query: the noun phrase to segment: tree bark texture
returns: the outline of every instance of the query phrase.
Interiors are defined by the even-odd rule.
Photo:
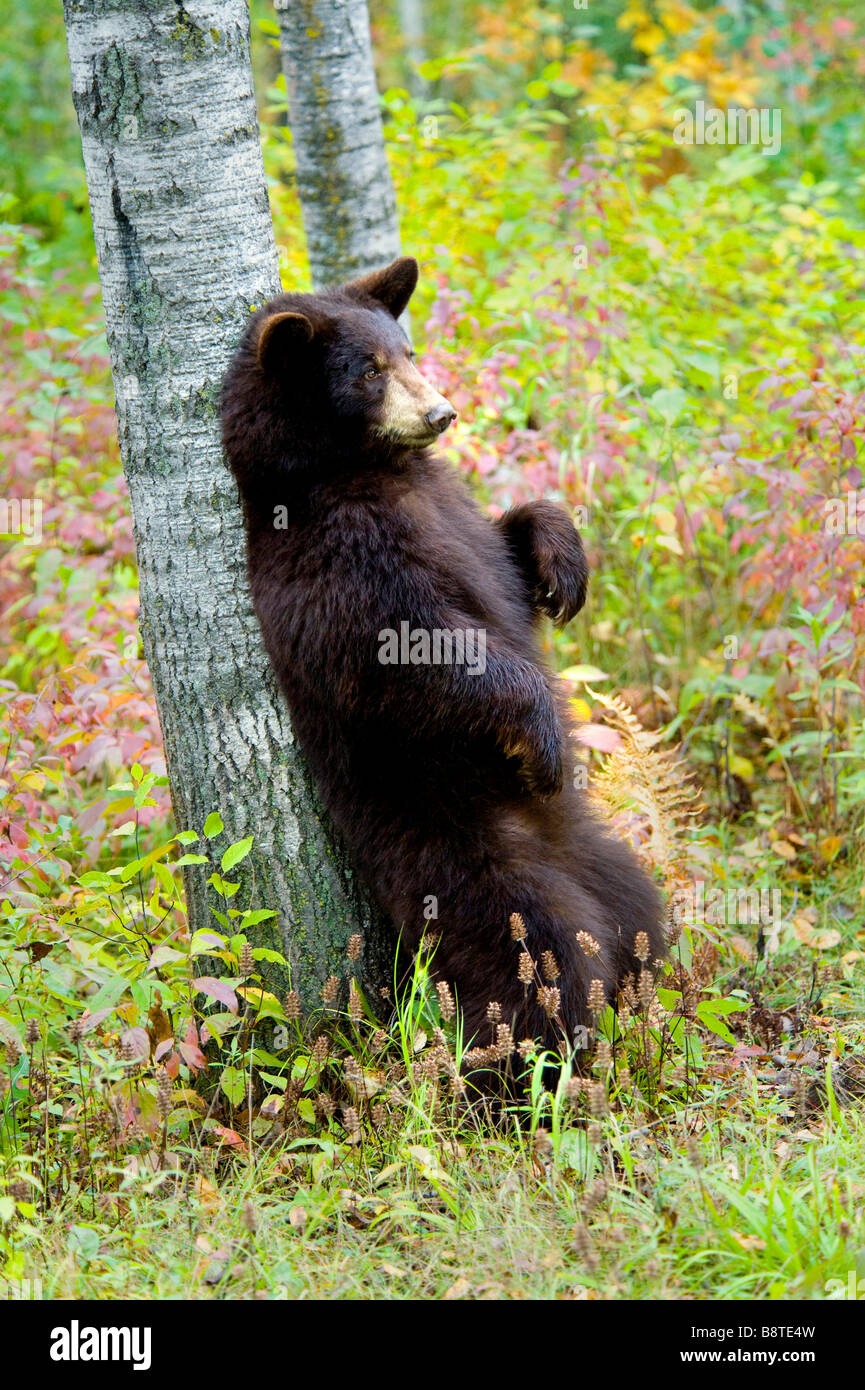
[[[367,0],[276,0],[280,29],[280,47],[288,97],[289,115],[311,276],[316,289],[383,266],[401,253],[395,196],[386,157],[372,55]]]
[[[292,738],[289,720],[265,653],[247,591],[243,524],[234,482],[222,458],[217,403],[222,374],[250,310],[280,290],[276,254],[262,161],[249,54],[249,23],[246,0],[64,0],[74,100],[80,124],[113,373],[121,452],[131,499],[139,567],[142,636],[159,708],[177,826],[199,830],[210,811],[221,811],[227,831],[214,847],[254,834],[253,854],[228,877],[242,876],[242,889],[231,905],[276,909],[278,918],[255,929],[256,942],[282,950],[292,962],[294,981],[307,1003],[316,1002],[325,977],[345,974],[344,947],[350,933],[370,926],[370,905],[330,835]],[[191,929],[216,925],[207,906],[206,869],[186,875]],[[390,950],[374,931],[365,931],[367,977],[388,978]]]

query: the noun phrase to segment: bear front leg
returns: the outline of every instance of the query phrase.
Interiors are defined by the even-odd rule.
[[[547,615],[562,627],[578,613],[585,603],[589,571],[581,539],[566,512],[555,504],[545,500],[536,500],[512,508],[495,522],[506,538],[529,591],[533,610]]]
[[[504,724],[500,735],[503,752],[517,761],[519,780],[527,790],[540,797],[545,798],[558,794],[563,786],[562,732],[557,710],[548,692],[536,699],[527,711],[513,711],[513,720]],[[511,711],[503,709],[506,720]]]
[[[518,781],[534,795],[545,798],[559,794],[563,784],[563,733],[556,703],[545,675],[531,663],[516,657],[488,642],[486,654],[486,668],[483,673],[469,674],[464,666],[426,668],[430,679],[438,688],[440,704],[445,724],[492,733],[507,758],[515,760]]]
[[[377,717],[385,716],[413,732],[462,730],[471,735],[493,735],[506,757],[515,760],[518,780],[534,794],[545,798],[560,793],[563,782],[563,734],[558,711],[547,677],[537,666],[488,640],[483,667],[472,670],[463,665],[389,665],[368,694]],[[418,623],[429,630],[445,628],[451,631],[471,625],[465,615],[444,612],[418,617]]]

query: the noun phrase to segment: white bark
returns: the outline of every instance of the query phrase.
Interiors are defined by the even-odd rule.
[[[414,97],[421,96],[425,90],[426,84],[417,69],[426,61],[423,5],[421,0],[399,0],[398,9],[401,30],[405,48],[405,55],[408,63],[407,86]]]
[[[336,283],[384,265],[401,253],[394,191],[386,159],[373,62],[366,0],[275,0],[280,26],[280,46],[287,89],[290,123],[311,275],[315,287]]]
[[[243,526],[235,486],[221,455],[217,402],[221,377],[249,310],[280,290],[249,59],[249,19],[244,0],[64,0],[74,100],[79,115],[115,388],[121,451],[130,493],[139,565],[142,635],[159,707],[177,825],[199,830],[208,812],[220,809],[230,838],[257,837],[237,902],[279,911],[277,931],[259,930],[259,940],[287,951],[295,965],[295,981],[312,1000],[329,972],[342,974],[344,942],[367,916],[339,851],[332,848],[293,744],[287,715],[268,664],[247,591]],[[191,926],[213,925],[205,900],[204,874],[194,870],[187,879]]]

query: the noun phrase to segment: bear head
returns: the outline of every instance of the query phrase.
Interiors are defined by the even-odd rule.
[[[271,443],[282,440],[282,461],[289,466],[330,458],[395,455],[430,445],[457,416],[452,406],[417,370],[409,340],[399,320],[417,283],[418,267],[414,258],[402,257],[382,268],[339,287],[312,294],[282,294],[254,314],[224,383],[222,402],[224,434],[228,458],[238,476],[250,470],[240,465],[243,453],[251,464],[249,432],[242,448],[231,423],[244,419],[247,432],[264,425]]]

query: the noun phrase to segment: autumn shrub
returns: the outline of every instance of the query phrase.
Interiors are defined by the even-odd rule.
[[[375,1231],[380,1220],[462,1232],[488,1207],[464,1203],[460,1168],[487,1193],[516,1156],[538,1212],[564,1195],[584,1271],[625,1268],[608,1209],[616,1202],[664,1263],[669,1183],[690,1182],[701,1220],[713,1223],[732,1287],[779,1290],[789,1268],[808,1289],[852,1237],[851,1190],[816,1180],[795,1136],[810,1133],[832,1164],[855,1143],[855,1121],[837,1110],[862,1045],[861,818],[865,748],[863,414],[861,333],[863,177],[847,170],[862,135],[857,15],[796,11],[785,29],[769,11],[633,2],[596,17],[539,6],[466,6],[462,34],[440,33],[414,95],[405,87],[387,16],[372,7],[383,54],[385,128],[406,246],[423,264],[413,329],[421,365],[461,412],[448,452],[493,512],[541,492],[560,499],[584,531],[593,571],[590,605],[566,634],[544,634],[545,651],[569,684],[586,784],[664,882],[674,907],[716,890],[780,892],[783,911],[765,921],[701,917],[672,921],[670,964],[629,982],[617,1014],[600,1009],[585,1058],[567,1057],[550,1086],[551,1059],[504,1033],[492,1009],[489,1038],[465,1039],[424,955],[378,999],[362,994],[357,942],[311,1014],[269,988],[268,967],[285,964],[266,939],[271,905],[239,902],[231,872],[249,846],[229,844],[218,812],[193,834],[175,837],[153,694],[138,642],[136,564],[91,253],[67,189],[54,190],[38,230],[15,221],[40,201],[5,203],[0,245],[2,495],[41,502],[42,544],[7,534],[0,555],[0,994],[4,1255],[18,1260],[28,1221],[68,1200],[80,1215],[119,1210],[132,1183],[169,1179],[203,1206],[219,1201],[211,1180],[263,1171],[292,1191],[289,1221],[299,1233]],[[259,47],[265,153],[284,283],[304,286],[306,271],[291,147],[272,50]],[[697,101],[782,108],[780,153],[676,145],[675,111]],[[506,1064],[523,1077],[523,1092],[493,1131],[472,1104],[472,1069]],[[188,935],[182,885],[184,861],[209,864],[213,930]],[[773,1164],[789,1163],[786,1226],[774,1228]],[[377,1195],[399,1172],[406,1185],[392,1204]],[[756,1158],[745,1129],[769,1136]],[[720,1221],[729,1201],[742,1229]]]

